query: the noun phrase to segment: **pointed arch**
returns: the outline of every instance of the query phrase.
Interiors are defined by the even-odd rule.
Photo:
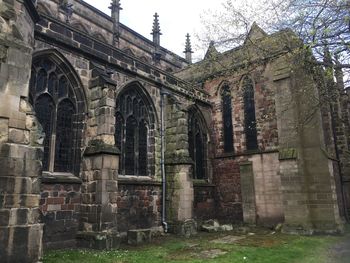
[[[72,86],[75,96],[76,94],[77,101],[83,112],[87,112],[88,108],[88,102],[87,97],[88,91],[87,91],[75,69],[64,55],[56,49],[45,49],[34,52],[33,56],[33,60],[32,64],[39,60],[45,59],[53,64],[63,72],[63,76],[65,76]]]
[[[135,51],[134,53],[133,49],[129,48],[124,48],[123,51],[125,53],[130,56],[136,57],[135,56]]]
[[[122,87],[117,97],[116,106],[116,116],[115,139],[116,144],[120,149],[121,153],[120,160],[120,175],[146,176],[150,176],[154,174],[155,158],[155,127],[157,123],[156,111],[152,100],[148,93],[138,81],[132,81]]]
[[[99,32],[94,32],[93,31],[92,36],[104,43],[108,43],[108,42],[104,35],[103,35]]]
[[[149,113],[150,118],[150,122],[154,123],[156,126],[159,122],[158,117],[156,113],[156,108],[154,103],[151,97],[148,92],[140,82],[140,81],[136,80],[132,80],[127,82],[119,89],[117,97],[117,101],[119,101],[121,96],[130,89],[134,90],[142,100],[142,101],[146,106],[147,104],[147,109]]]
[[[229,81],[225,80],[223,80],[218,86],[215,93],[216,96],[221,95],[222,91],[223,88],[226,87],[231,87],[231,84]],[[230,89],[230,94],[231,92],[231,88]]]
[[[37,1],[37,9],[38,11],[46,14],[52,17],[55,17],[55,15],[50,6],[50,5],[45,3],[45,1]]]
[[[209,134],[209,130],[203,115],[200,110],[195,104],[189,108],[188,113],[188,136],[189,154],[192,159],[194,164],[193,171],[193,179],[205,179],[209,178],[208,165],[209,146],[208,145]]]
[[[74,20],[70,22],[70,25],[74,28],[78,30],[87,34],[89,34],[91,32],[91,28],[90,30],[86,25],[82,23],[78,20]]]
[[[72,66],[68,61],[61,53],[54,49],[42,50],[34,53],[32,63],[32,73],[30,85],[30,101],[33,105],[37,116],[40,123],[43,127],[45,132],[44,151],[45,151],[43,165],[44,172],[55,173],[68,173],[78,175],[80,167],[82,142],[84,122],[87,110],[86,97],[83,86],[79,77]],[[47,104],[48,99],[43,100],[42,98],[49,98],[49,107]]]

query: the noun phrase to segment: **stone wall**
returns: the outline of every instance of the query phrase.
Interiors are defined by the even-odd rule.
[[[118,228],[119,232],[126,232],[133,229],[140,229],[160,227],[161,225],[161,184],[152,182],[142,181],[130,182],[123,180],[119,180],[118,199]]]
[[[217,207],[216,192],[215,185],[200,181],[196,182],[196,180],[193,184],[194,192],[194,197],[193,208],[194,218],[197,220],[207,220],[215,218],[217,218]]]
[[[219,76],[211,80],[205,82],[204,88],[210,95],[212,106],[212,117],[213,139],[215,147],[214,154],[217,156],[225,155],[223,148],[223,135],[221,89],[224,85],[229,85],[232,99],[232,119],[234,135],[234,153],[238,155],[246,152],[246,139],[244,129],[244,105],[242,79],[246,76],[253,78],[254,84],[255,108],[258,145],[258,151],[268,151],[275,150],[278,146],[277,122],[277,118],[275,110],[275,91],[269,76],[269,68],[265,66],[257,66],[247,70],[238,71],[229,76]]]
[[[319,107],[318,92],[316,84],[306,68],[301,65],[296,69],[294,61],[300,59],[297,53],[296,57],[283,57],[275,61],[274,81],[277,88],[277,110],[279,117],[278,125],[279,129],[280,147],[279,153],[281,182],[283,198],[285,221],[284,232],[309,234],[316,233],[342,232],[342,225],[339,215],[339,204],[337,199],[335,173],[331,156],[325,152],[326,146],[321,111]]]
[[[0,8],[0,131],[0,248],[1,262],[38,262],[42,255],[42,224],[39,223],[40,217],[39,207],[42,148],[42,134],[39,125],[27,100],[34,34],[34,24],[38,20],[38,16],[33,5],[32,1],[0,1]]]
[[[43,243],[46,248],[55,248],[76,247],[76,235],[78,230],[79,222],[81,198],[81,185],[78,183],[74,184],[68,183],[42,183],[40,192],[41,200],[40,198],[41,221],[44,225],[44,230]]]
[[[218,208],[219,210],[217,214],[218,219],[225,222],[242,222],[243,218],[242,201],[241,191],[240,170],[239,163],[232,158],[226,158],[224,159],[218,159],[214,160],[214,173],[213,182],[216,186],[217,194]]]

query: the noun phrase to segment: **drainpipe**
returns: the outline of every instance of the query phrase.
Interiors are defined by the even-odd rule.
[[[160,162],[161,166],[162,184],[162,223],[164,230],[165,233],[169,232],[168,231],[168,224],[166,221],[166,185],[165,164],[165,121],[164,117],[165,105],[165,98],[166,94],[162,88],[160,93],[161,95],[160,105],[161,115],[161,160]]]

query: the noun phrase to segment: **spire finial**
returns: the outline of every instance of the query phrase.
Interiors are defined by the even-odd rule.
[[[120,10],[122,10],[120,2],[120,0],[112,0],[111,5],[109,8],[111,9],[111,15],[113,22],[113,39],[114,45],[118,46],[119,45],[120,27],[119,29],[120,19]]]
[[[153,36],[153,41],[156,46],[159,46],[160,44],[160,35],[162,35],[161,30],[160,32],[159,16],[156,11],[156,13],[154,15],[154,19],[152,33],[151,33]]]
[[[188,32],[186,35],[186,39],[185,50],[184,52],[186,56],[186,59],[191,65],[192,61],[192,53],[193,53],[191,45],[190,35]]]
[[[117,11],[122,10],[120,2],[120,0],[112,0],[111,5],[109,8],[110,8],[112,12],[112,16],[114,12]]]

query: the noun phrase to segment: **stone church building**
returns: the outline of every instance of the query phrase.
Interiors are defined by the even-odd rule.
[[[283,222],[283,232],[304,234],[341,232],[350,212],[350,187],[349,148],[350,142],[349,99],[339,70],[315,68],[305,62],[305,52],[299,49],[300,41],[292,32],[287,30],[268,35],[254,23],[243,45],[221,54],[211,44],[203,61],[192,63],[190,39],[187,35],[184,59],[159,45],[161,34],[158,15],[154,17],[151,41],[119,22],[120,0],[112,0],[110,17],[81,0],[0,0],[0,262],[38,262],[44,248],[86,247],[104,249],[115,248],[135,230],[160,231],[183,235],[192,234],[204,220],[216,219],[223,223],[243,223],[270,226]],[[330,70],[334,78],[321,80],[324,70]]]

